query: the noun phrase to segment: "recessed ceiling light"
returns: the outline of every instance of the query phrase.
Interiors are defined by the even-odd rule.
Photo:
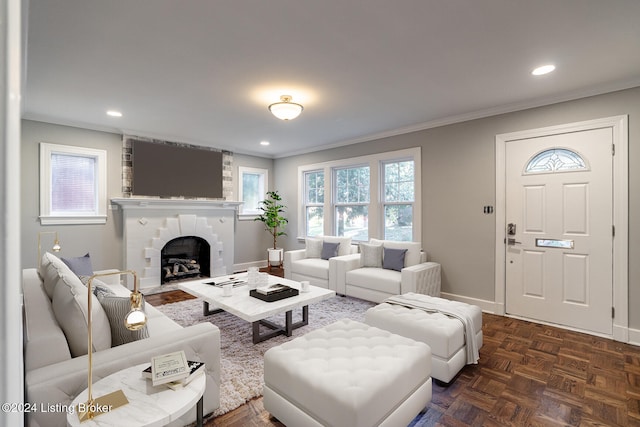
[[[531,72],[532,75],[536,75],[536,76],[550,73],[556,69],[555,65],[549,64],[548,65],[544,65],[536,68]]]
[[[106,114],[112,117],[122,117],[122,113],[119,111],[114,110],[110,110],[106,112]]]
[[[261,140],[260,145],[265,146],[267,146],[271,144],[267,141],[262,141]]]

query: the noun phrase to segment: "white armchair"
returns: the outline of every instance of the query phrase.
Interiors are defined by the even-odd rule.
[[[440,264],[433,262],[427,262],[427,254],[421,250],[421,244],[417,242],[401,242],[371,239],[370,244],[361,244],[360,253],[342,257],[336,259],[336,293],[379,303],[391,296],[411,292],[440,297],[441,271]]]
[[[305,249],[286,251],[284,255],[284,270],[285,278],[292,280],[299,281],[305,280],[310,282],[311,285],[325,288],[336,291],[337,275],[336,260],[343,256],[357,252],[357,246],[352,245],[350,237],[321,236],[316,238],[307,238]],[[328,251],[330,249],[324,245],[325,242],[334,244],[339,243],[336,248],[337,252],[329,253],[325,253],[324,255],[335,255],[330,257],[323,256],[323,248]]]

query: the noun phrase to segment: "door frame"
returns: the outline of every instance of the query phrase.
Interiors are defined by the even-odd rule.
[[[510,141],[604,128],[611,128],[613,142],[615,149],[613,160],[613,220],[615,228],[615,236],[613,240],[613,306],[615,313],[613,320],[613,340],[629,343],[628,301],[628,135],[628,115],[616,116],[496,135],[495,140],[496,172],[496,181],[495,286],[495,314],[505,315],[506,285],[506,194],[506,144]]]

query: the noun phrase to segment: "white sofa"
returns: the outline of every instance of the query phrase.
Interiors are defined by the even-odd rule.
[[[41,274],[34,268],[23,270],[24,350],[25,387],[26,401],[38,408],[59,404],[68,406],[78,394],[87,388],[87,355],[75,356],[78,340],[84,339],[86,352],[86,319],[70,306],[59,306],[65,304],[79,305],[84,299],[86,313],[87,290],[78,277],[58,259],[49,253],[44,255],[51,262],[44,262],[40,269]],[[101,329],[106,318],[98,301],[94,298],[92,313],[94,347],[101,347],[93,352],[93,382],[120,370],[150,361],[152,356],[184,349],[188,359],[203,361],[206,365],[206,388],[203,401],[203,411],[206,415],[220,406],[220,330],[208,322],[185,328],[181,327],[149,304],[144,307],[148,320],[147,327],[148,337],[113,347],[105,338],[109,333]],[[26,425],[33,427],[66,427],[66,412],[46,411],[27,413]],[[101,281],[117,296],[127,297],[130,291],[120,284],[118,275],[104,277]],[[197,420],[195,407],[172,425],[184,425]],[[68,323],[71,319],[75,326],[84,326],[84,332],[73,338]],[[72,290],[67,300],[61,303],[61,295],[67,286]],[[66,328],[61,327],[59,319]]]
[[[337,286],[336,267],[336,259],[342,256],[357,253],[358,247],[351,244],[351,237],[322,236],[318,237],[305,239],[305,249],[286,251],[284,255],[284,270],[285,278],[297,281],[309,281],[311,285],[326,288],[335,291]],[[336,257],[322,258],[322,248],[325,242],[339,244]]]
[[[421,250],[421,242],[406,242],[372,239],[368,243],[360,245],[360,253],[342,257],[336,260],[336,293],[343,295],[350,296],[378,303],[382,302],[390,296],[412,292],[439,297],[441,285],[441,271],[440,264],[433,262],[427,262],[427,254]],[[384,254],[386,249],[406,251],[402,263],[397,269],[383,268],[385,261]]]

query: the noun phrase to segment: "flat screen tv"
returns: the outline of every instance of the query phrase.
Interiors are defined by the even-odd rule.
[[[131,140],[132,156],[132,194],[142,196],[172,197],[205,198],[219,199],[223,198],[223,159],[222,152],[194,146],[136,140]]]

